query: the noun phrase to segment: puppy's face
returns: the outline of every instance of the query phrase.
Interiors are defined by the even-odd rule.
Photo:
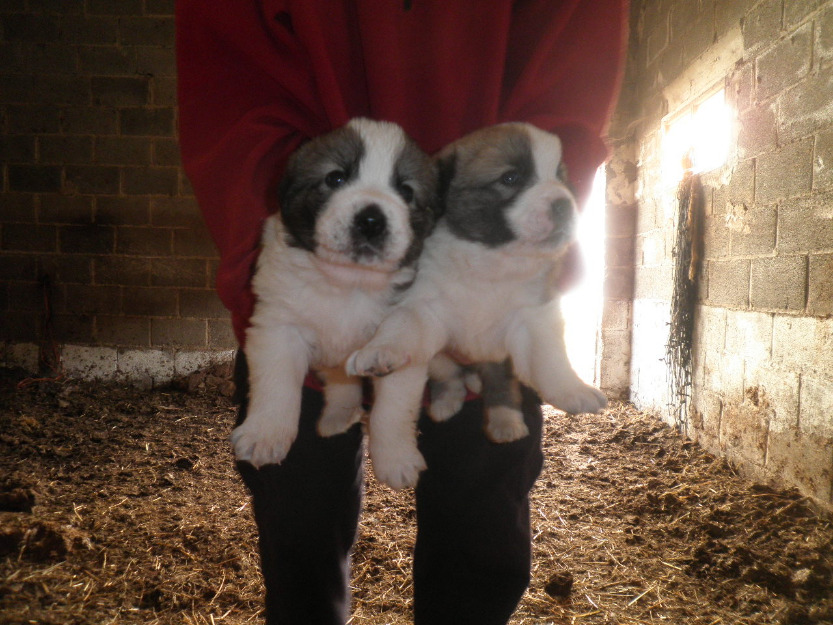
[[[396,124],[355,118],[344,127],[306,143],[292,155],[279,189],[281,216],[287,232],[289,245],[306,249],[324,263],[346,268],[392,272],[413,262],[419,255],[423,241],[433,225],[436,187],[436,166]]]
[[[557,136],[527,124],[509,123],[486,128],[466,136],[443,150],[438,157],[440,172],[440,203],[449,227],[456,236],[494,248],[514,243],[514,247],[533,248],[550,253],[563,249],[573,236],[576,206],[574,198],[566,183],[560,141]]]

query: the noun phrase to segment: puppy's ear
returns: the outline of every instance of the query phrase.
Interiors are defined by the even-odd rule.
[[[301,157],[301,153],[307,151],[308,142],[304,143],[291,154],[285,166],[283,174],[276,185],[275,194],[278,204],[278,208],[282,213],[292,198],[293,190],[296,186],[296,177],[298,166],[298,161]]]
[[[431,222],[431,228],[432,230],[441,214],[441,208],[439,199],[438,186],[439,179],[438,172],[438,163],[433,159],[429,159],[430,183],[428,186],[428,194],[427,207],[429,211]]]
[[[446,209],[447,199],[450,189],[452,181],[456,173],[457,165],[457,156],[455,151],[445,152],[444,150],[436,159],[438,174],[437,197],[437,218],[446,213]]]

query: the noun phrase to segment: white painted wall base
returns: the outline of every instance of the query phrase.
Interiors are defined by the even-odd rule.
[[[61,350],[61,360],[65,376],[73,379],[118,381],[142,387],[151,387],[163,385],[174,379],[213,365],[228,363],[234,358],[234,350],[214,351],[194,351],[149,349],[145,350],[75,345],[62,345]],[[21,368],[34,374],[38,371],[39,350],[36,344],[28,343],[0,344],[0,366]]]
[[[673,425],[673,418],[669,408],[670,402],[668,370],[665,361],[670,319],[670,306],[667,301],[639,299],[633,302],[633,307],[630,380],[631,378],[631,400],[637,408],[659,414],[666,421]]]

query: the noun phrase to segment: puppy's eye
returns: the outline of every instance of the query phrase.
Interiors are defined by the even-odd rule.
[[[344,171],[338,170],[334,170],[327,174],[324,180],[325,184],[332,189],[338,188],[346,184],[347,180],[347,175]]]
[[[519,171],[515,170],[510,170],[504,173],[503,173],[500,179],[500,182],[505,185],[511,187],[515,186],[519,184],[521,180],[521,175]]]
[[[400,195],[406,203],[411,203],[414,198],[414,190],[409,184],[405,183],[398,183],[397,188]]]

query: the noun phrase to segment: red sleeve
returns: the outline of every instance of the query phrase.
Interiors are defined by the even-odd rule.
[[[245,326],[254,305],[249,282],[258,247],[263,219],[276,207],[269,206],[268,193],[289,155],[305,138],[327,131],[324,114],[304,55],[289,35],[280,41],[280,28],[269,30],[256,2],[233,0],[183,0],[176,3],[179,122],[180,143],[184,169],[192,185],[206,223],[220,254],[217,282],[218,294],[231,312],[237,338],[243,344]]]

